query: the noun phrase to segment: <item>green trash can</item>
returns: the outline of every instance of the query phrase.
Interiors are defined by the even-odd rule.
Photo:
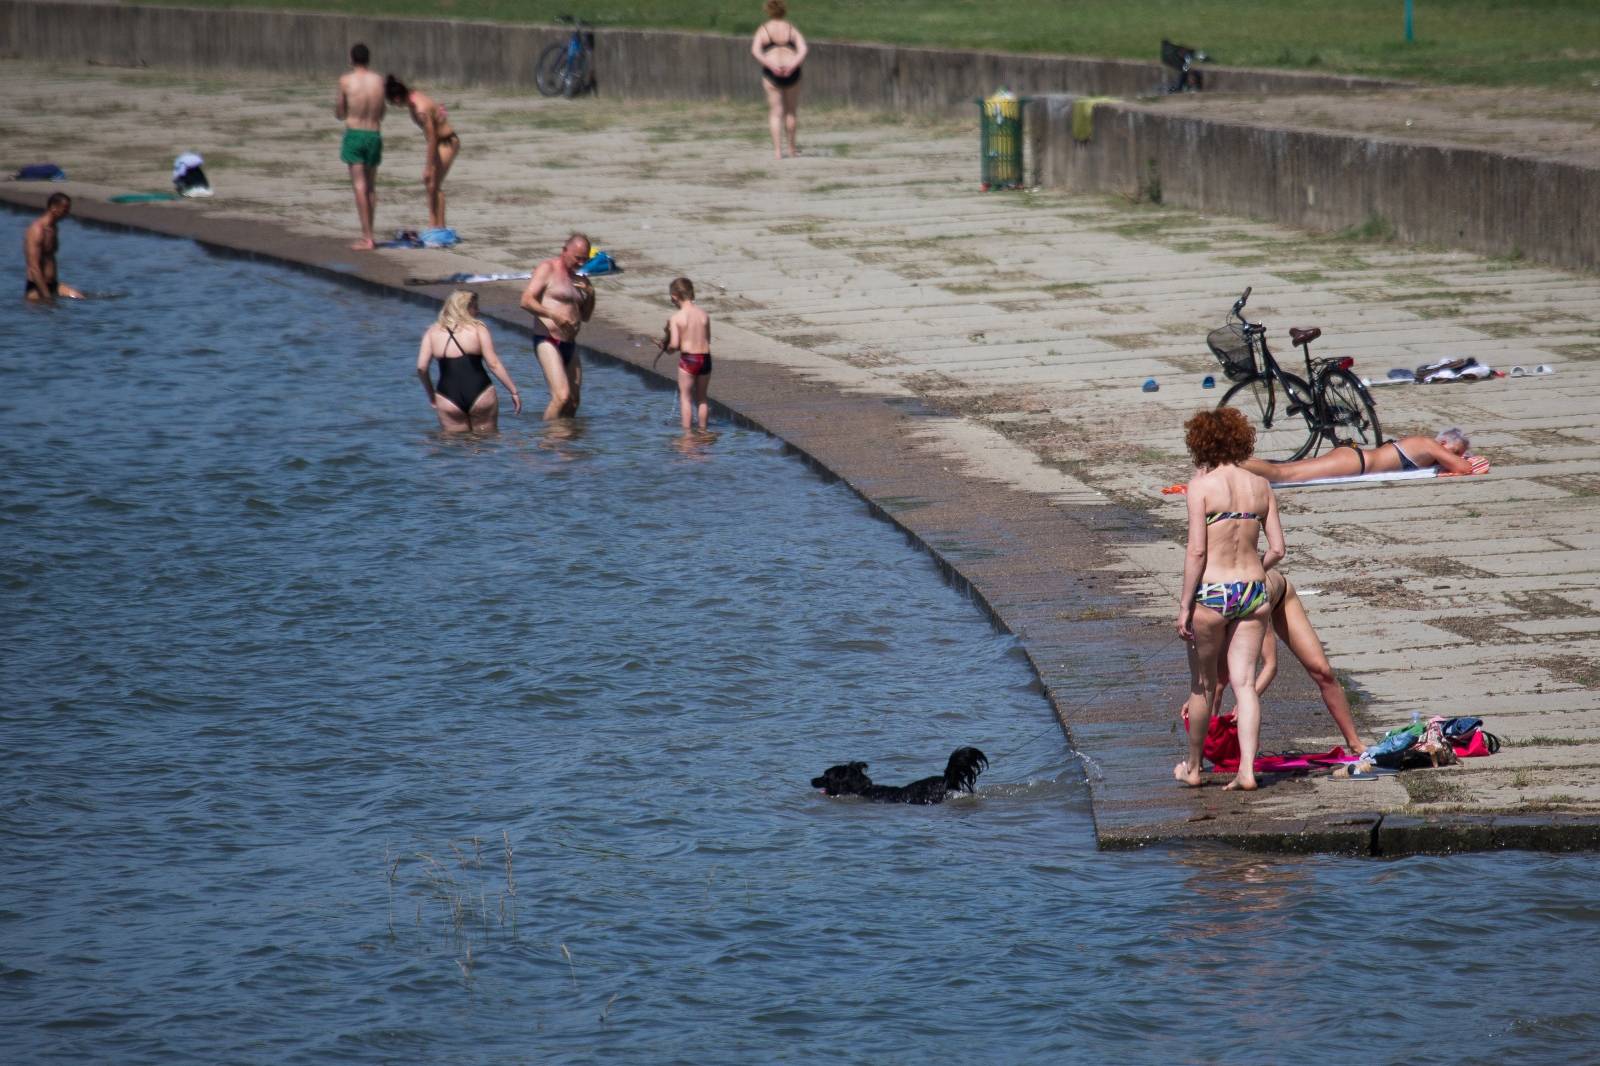
[[[983,190],[1021,188],[1024,184],[1023,159],[1023,106],[1027,101],[1003,89],[989,97],[977,101],[980,109],[980,147],[981,181]]]

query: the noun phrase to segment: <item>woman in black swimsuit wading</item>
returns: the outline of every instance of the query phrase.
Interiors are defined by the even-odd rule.
[[[785,132],[791,157],[799,154],[796,139],[798,94],[803,64],[808,52],[804,36],[786,19],[787,11],[785,0],[766,0],[764,9],[768,19],[754,34],[751,52],[763,68],[763,86],[769,102],[769,124],[776,158],[783,158],[782,148]]]
[[[478,303],[476,293],[459,289],[447,298],[436,321],[422,335],[416,366],[424,390],[444,432],[487,431],[497,430],[498,406],[497,393],[489,376],[491,372],[510,393],[516,414],[522,413],[519,390],[497,356],[488,326],[478,319]],[[439,367],[437,386],[430,377],[429,368],[436,361]]]

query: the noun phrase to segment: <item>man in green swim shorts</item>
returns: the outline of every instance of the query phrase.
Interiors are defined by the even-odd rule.
[[[339,157],[349,168],[362,235],[351,247],[360,250],[372,250],[375,246],[373,229],[376,197],[376,173],[382,159],[381,122],[385,112],[384,79],[368,68],[370,57],[368,47],[358,42],[350,50],[352,70],[340,76],[334,114],[347,124]]]
[[[382,161],[382,138],[380,132],[361,129],[347,129],[341,143],[340,155],[341,161],[347,164],[364,166],[370,170],[377,167]]]

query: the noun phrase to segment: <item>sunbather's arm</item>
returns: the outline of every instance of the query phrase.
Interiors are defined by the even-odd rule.
[[[793,43],[796,55],[789,66],[791,71],[800,67],[808,56],[809,50],[807,42],[799,30],[792,27],[793,33]]]
[[[1286,555],[1286,544],[1281,525],[1281,519],[1275,495],[1269,488],[1268,497],[1268,505],[1264,526],[1267,537],[1268,547],[1262,558],[1262,562],[1264,570],[1272,570]]]
[[[45,256],[43,231],[40,226],[30,225],[25,234],[24,245],[26,276],[26,280],[35,287],[40,299],[46,302],[52,301],[53,295],[47,279],[44,267]]]
[[[430,407],[435,405],[435,388],[429,373],[432,361],[429,331],[425,331],[422,338],[416,363],[416,371],[428,400]]]
[[[425,154],[424,181],[431,181],[440,163],[438,125],[433,110],[422,112],[420,125],[425,138]]]
[[[1194,636],[1192,622],[1195,605],[1195,595],[1206,565],[1207,555],[1207,531],[1202,494],[1192,477],[1186,495],[1188,529],[1183,581],[1179,596],[1176,624],[1177,631],[1184,640],[1192,640]]]
[[[1436,442],[1429,442],[1429,451],[1442,472],[1457,474],[1471,474],[1472,466],[1466,458],[1457,456],[1442,445]]]
[[[491,373],[508,391],[512,397],[515,413],[520,415],[522,408],[518,388],[498,356],[488,327],[479,327],[478,332],[480,339],[485,363]]]

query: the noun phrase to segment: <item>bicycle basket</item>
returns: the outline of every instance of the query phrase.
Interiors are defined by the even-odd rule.
[[[1226,377],[1235,381],[1241,381],[1257,374],[1257,368],[1252,339],[1248,336],[1242,326],[1236,323],[1229,323],[1210,332],[1207,339],[1208,346],[1219,361]]]

